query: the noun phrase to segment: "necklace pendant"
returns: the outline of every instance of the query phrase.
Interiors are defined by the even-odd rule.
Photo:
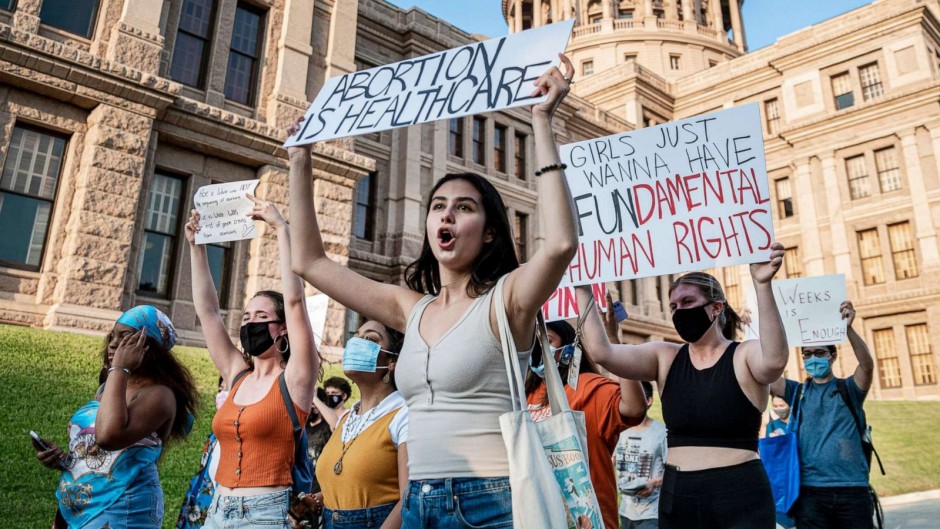
[[[334,465],[333,470],[334,474],[339,475],[341,474],[343,469],[343,464],[342,459],[341,457]]]

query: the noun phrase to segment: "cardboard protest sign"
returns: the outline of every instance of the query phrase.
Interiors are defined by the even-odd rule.
[[[830,345],[838,344],[845,341],[847,333],[846,320],[841,318],[840,304],[847,299],[845,277],[841,274],[779,280],[772,281],[773,293],[785,327],[788,345],[792,347]]]
[[[194,197],[195,208],[200,215],[199,230],[196,234],[196,244],[203,244],[242,240],[255,238],[258,233],[254,221],[247,216],[251,211],[254,205],[245,194],[253,194],[258,184],[258,180],[250,180],[203,186],[198,189]]]
[[[542,307],[543,316],[546,322],[576,318],[579,316],[579,311],[575,289],[570,287],[561,287],[557,289]],[[595,301],[600,309],[602,313],[608,310],[606,299],[606,283],[598,283],[592,285],[592,290]]]
[[[759,109],[755,103],[742,106],[625,133],[562,146],[561,158],[568,167],[566,175],[575,203],[579,234],[578,250],[561,285],[589,284],[767,261],[774,238]]]
[[[449,50],[332,78],[325,83],[308,110],[301,130],[286,141],[286,147],[380,131],[448,118],[458,117],[537,103],[544,100],[546,96],[532,97],[534,80],[559,61],[558,54],[564,51],[574,23],[573,19],[508,36],[470,44]]]

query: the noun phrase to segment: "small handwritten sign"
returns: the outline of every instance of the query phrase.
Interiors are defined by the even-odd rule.
[[[573,19],[508,36],[465,45],[460,47],[328,79],[307,111],[302,128],[285,142],[286,147],[385,130],[438,120],[493,111],[542,102],[546,96],[532,96],[535,80],[558,61],[558,54],[564,51],[574,23]]]
[[[194,197],[194,205],[200,217],[199,230],[196,234],[196,244],[203,244],[242,240],[256,238],[258,231],[254,221],[247,216],[251,211],[254,205],[245,194],[253,194],[258,184],[257,179],[204,186],[198,189]]]
[[[314,335],[316,348],[320,348],[322,344],[322,338],[325,330],[325,326],[330,298],[324,294],[316,294],[305,298],[308,315]]]
[[[759,108],[753,103],[721,111],[633,131],[562,146],[560,151],[574,203],[579,232],[578,250],[561,285],[582,285],[767,261],[774,237]]]
[[[580,316],[575,288],[571,287],[559,287],[552,295],[543,306],[542,311],[546,322],[570,319]],[[607,311],[606,292],[606,283],[598,283],[591,285],[594,298],[597,305],[603,313]]]
[[[840,305],[847,298],[844,274],[830,275],[772,281],[773,292],[778,309],[782,317],[787,336],[788,345],[792,347],[830,345],[845,342],[847,330],[846,322],[841,316]]]

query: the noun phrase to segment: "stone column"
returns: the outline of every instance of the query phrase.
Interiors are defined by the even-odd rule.
[[[927,191],[920,163],[920,157],[918,152],[916,134],[914,130],[910,130],[901,134],[901,139],[905,169],[912,199],[914,216],[915,234],[919,242],[922,267],[940,268],[940,253],[938,253],[938,241],[930,206],[927,199]],[[937,136],[931,131],[935,147],[937,142]]]
[[[342,3],[342,9],[339,8],[339,2],[333,7],[330,28],[330,38],[327,53],[327,64],[326,79],[356,71],[355,56],[357,32],[358,6],[359,0],[347,0]]]
[[[802,234],[817,234],[819,224],[816,208],[811,160],[805,158],[796,161],[796,170],[794,176],[794,196],[808,198],[799,202],[799,221]],[[819,237],[807,236],[801,236],[800,243],[801,248],[800,253],[805,266],[804,275],[811,276],[824,274],[822,249]]]
[[[276,60],[276,73],[273,77],[273,87],[267,95],[267,109],[266,116],[269,124],[279,129],[287,129],[297,116],[302,114],[307,109],[306,86],[309,67],[313,49],[310,45],[313,27],[314,9],[313,1],[287,0],[284,5],[284,18],[278,40],[274,43]]]
[[[654,16],[652,0],[643,0],[643,17],[649,17]]]
[[[681,8],[684,20],[688,22],[689,21],[697,23],[697,18],[693,12],[691,1],[693,0],[681,0]]]
[[[562,15],[558,20],[567,20],[571,18],[572,4],[572,0],[562,0]]]
[[[164,47],[164,37],[161,32],[160,23],[165,3],[152,0],[126,0],[123,5],[120,21],[110,29],[111,35],[105,55],[108,60],[127,65],[148,74],[159,75],[161,55]]]
[[[733,34],[735,47],[743,53],[746,49],[746,41],[740,9],[740,5],[738,0],[729,0]]]
[[[532,28],[540,27],[543,25],[542,14],[542,0],[532,0]]]
[[[208,63],[206,90],[206,104],[217,107],[223,107],[225,101],[224,86],[230,50],[229,44],[221,45],[221,43],[231,43],[237,0],[219,0],[216,5],[217,15],[215,22],[214,35],[214,45],[210,46],[210,55]]]
[[[124,307],[125,277],[136,274],[137,262],[129,262],[132,240],[139,240],[134,233],[144,225],[137,218],[153,124],[152,118],[100,103],[89,115],[79,164],[70,196],[60,196],[59,205],[67,215],[65,244],[54,268],[55,281],[45,285],[50,291],[40,292],[42,303],[51,306],[43,325],[48,327],[104,331],[109,328]]]
[[[602,20],[609,20],[613,18],[613,0],[602,0]]]
[[[718,33],[719,40],[723,42],[727,42],[727,34],[724,28],[724,21],[722,13],[721,0],[709,0],[709,7],[711,16],[712,16],[715,28]]]
[[[833,152],[826,152],[821,156],[822,178],[825,188],[825,202],[838,206],[830,209],[829,214],[830,234],[832,245],[831,249],[835,259],[835,273],[845,274],[847,284],[851,285],[854,278],[848,235],[846,231],[843,204],[839,183],[839,177],[837,171],[837,161]],[[798,209],[796,215],[802,215],[802,209]],[[802,201],[798,206],[802,208]]]

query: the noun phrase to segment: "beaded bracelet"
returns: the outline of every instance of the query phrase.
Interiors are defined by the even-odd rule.
[[[123,371],[128,375],[132,374],[131,373],[131,372],[128,368],[120,366],[115,366],[110,368],[109,367],[108,372],[109,374],[117,369],[119,369]]]
[[[534,173],[536,177],[538,177],[548,172],[559,170],[563,171],[567,169],[567,165],[563,163],[555,163],[546,166],[538,170]]]

